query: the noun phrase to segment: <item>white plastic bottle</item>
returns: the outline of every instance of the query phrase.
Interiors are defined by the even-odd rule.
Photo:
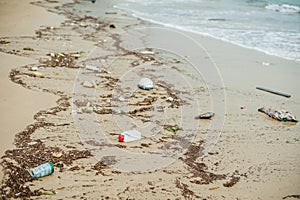
[[[129,142],[141,139],[141,133],[139,131],[135,130],[127,130],[129,131],[125,131],[120,134],[118,140],[119,138],[119,142]]]

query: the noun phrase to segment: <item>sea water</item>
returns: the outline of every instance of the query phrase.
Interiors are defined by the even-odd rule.
[[[209,36],[249,48],[255,49],[266,53],[284,58],[300,61],[300,0],[125,0],[115,7],[132,11],[135,16],[157,23],[162,24],[166,26]]]

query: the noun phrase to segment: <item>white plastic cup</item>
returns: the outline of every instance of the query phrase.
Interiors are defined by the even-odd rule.
[[[30,169],[29,174],[30,172],[31,177],[36,178],[37,178],[49,175],[53,173],[54,171],[54,166],[52,162],[49,162],[45,163],[34,168]]]

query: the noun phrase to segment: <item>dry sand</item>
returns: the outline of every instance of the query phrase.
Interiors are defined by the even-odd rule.
[[[11,72],[11,78],[13,82],[3,79],[10,91],[17,88],[27,93],[18,97],[24,99],[32,90],[43,94],[41,99],[33,98],[42,103],[27,108],[28,112],[22,107],[13,112],[13,116],[26,118],[27,127],[16,119],[18,126],[24,131],[10,130],[9,135],[16,134],[15,139],[16,148],[7,151],[2,159],[6,174],[1,187],[1,197],[19,197],[39,199],[182,199],[266,199],[299,198],[300,188],[300,150],[299,124],[278,122],[256,111],[263,105],[287,109],[300,116],[300,95],[297,85],[300,72],[299,62],[289,61],[205,37],[186,33],[181,33],[142,21],[132,17],[128,13],[112,8],[114,1],[98,1],[94,4],[85,0],[75,3],[63,1],[43,1],[35,3],[53,13],[60,13],[67,18],[58,27],[43,19],[43,28],[36,27],[34,37],[11,37],[14,33],[2,37],[1,57],[7,57],[7,66],[15,66],[15,70],[6,68],[3,74]],[[54,174],[33,181],[26,170],[51,160],[56,168]],[[139,129],[144,136],[141,140],[130,143],[117,143],[117,137],[120,132],[128,129]],[[148,91],[137,89],[136,84],[143,75],[155,80],[155,89]],[[293,94],[289,99],[255,90],[255,86],[263,86]],[[194,117],[201,112],[211,110],[217,113],[212,120],[195,120]],[[49,104],[44,103],[45,98],[52,102],[48,95],[55,95],[59,99],[54,107],[49,108]],[[10,57],[16,57],[3,53],[14,54],[28,58],[13,63]],[[171,133],[164,128],[179,125],[182,129]],[[7,108],[14,104],[13,99],[0,104]],[[56,20],[57,16],[44,13],[45,19]],[[99,70],[85,69],[86,64],[96,66]],[[11,123],[7,123],[5,131],[12,129]],[[32,123],[32,114],[42,108],[34,117]],[[38,66],[37,72],[30,69]],[[194,41],[185,36],[193,37]],[[22,89],[18,84],[28,89]]]

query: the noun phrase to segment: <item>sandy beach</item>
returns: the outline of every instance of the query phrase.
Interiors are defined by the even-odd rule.
[[[300,63],[265,54],[204,36],[183,32],[147,22],[134,17],[128,12],[114,8],[115,1],[101,0],[93,4],[89,1],[48,0],[42,1],[18,1],[0,2],[1,18],[0,38],[1,78],[1,164],[2,168],[0,193],[2,199],[204,199],[300,199],[300,130],[299,123],[277,121],[258,111],[263,106],[287,110],[300,117],[300,95],[299,86]],[[46,162],[53,162],[54,174],[36,179],[31,177],[28,170]],[[136,141],[125,143],[118,142],[118,136],[122,131],[138,129],[143,137]],[[144,90],[136,86],[144,76],[154,81],[154,90]],[[287,98],[255,89],[259,86],[290,94],[292,98]],[[200,113],[215,112],[212,119],[195,119]]]

